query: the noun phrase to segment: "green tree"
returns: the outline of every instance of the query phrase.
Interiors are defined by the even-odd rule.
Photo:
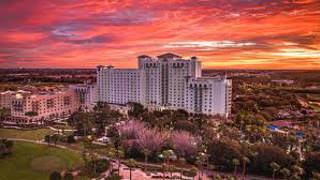
[[[209,143],[208,148],[209,162],[212,164],[219,166],[225,170],[230,171],[234,170],[233,159],[241,159],[242,155],[241,148],[240,144],[238,142],[226,139],[224,140],[213,140],[213,141]]]
[[[86,159],[87,165],[87,166],[90,172],[93,172],[94,175],[98,173],[97,168],[98,157],[96,153],[94,151],[93,143],[91,138],[85,138],[83,142],[84,152],[85,157],[86,155],[87,161]]]
[[[110,136],[111,140],[111,141],[115,149],[115,154],[117,159],[118,165],[118,173],[120,170],[120,158],[122,157],[123,153],[124,152],[120,150],[121,144],[121,139],[119,131],[115,128],[111,128],[114,130],[110,131],[111,138]]]
[[[53,140],[55,147],[58,141],[59,141],[60,137],[58,134],[53,134],[55,135],[52,135],[50,139],[51,139],[52,142]]]
[[[49,135],[45,135],[44,140],[49,146],[51,142],[51,136]]]
[[[0,158],[2,158],[12,153],[13,142],[6,139],[0,139]]]
[[[143,106],[142,104],[136,103],[130,103],[131,109],[128,113],[130,117],[131,116],[137,118],[141,117],[144,112],[146,111]]]
[[[68,122],[71,126],[75,126],[77,129],[77,131],[83,133],[84,136],[90,135],[88,134],[92,132],[91,131],[95,124],[94,121],[94,114],[88,112],[84,112],[80,111],[71,115],[69,119],[68,118]]]

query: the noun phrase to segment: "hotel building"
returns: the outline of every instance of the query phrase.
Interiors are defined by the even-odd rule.
[[[231,101],[232,81],[224,76],[212,77],[202,77],[201,72],[201,63],[195,56],[188,59],[183,59],[179,56],[171,53],[166,53],[155,58],[144,55],[138,57],[138,69],[116,69],[112,66],[97,66],[97,85],[98,101],[114,104],[125,105],[130,102],[135,102],[140,103],[150,109],[183,109],[191,113],[195,113],[211,115],[220,115],[226,117],[230,116],[231,106]]]
[[[73,90],[79,100],[80,106],[83,110],[91,111],[95,107],[97,100],[97,89],[95,84],[78,84],[74,85],[70,85],[68,89]]]

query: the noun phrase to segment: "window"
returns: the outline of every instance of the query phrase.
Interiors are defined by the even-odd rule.
[[[47,102],[47,108],[53,108],[54,106],[54,99],[48,99]]]

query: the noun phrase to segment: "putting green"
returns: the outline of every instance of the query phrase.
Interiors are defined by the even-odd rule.
[[[30,143],[22,142],[14,142],[13,151],[12,155],[0,160],[0,180],[39,180],[48,179],[50,173],[55,170],[61,170],[81,166],[83,162],[80,154],[74,152],[69,150],[52,147]]]

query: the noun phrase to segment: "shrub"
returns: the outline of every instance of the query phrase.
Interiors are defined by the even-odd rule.
[[[74,178],[72,174],[73,173],[67,172],[64,176],[64,180],[73,180]]]

